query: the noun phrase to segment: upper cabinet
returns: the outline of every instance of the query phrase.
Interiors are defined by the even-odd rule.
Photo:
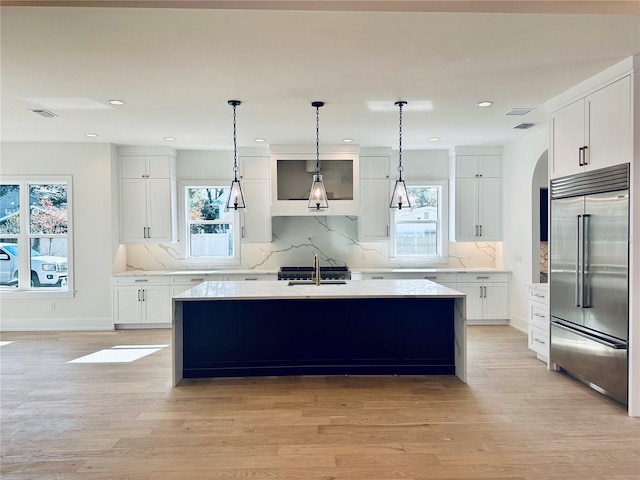
[[[607,84],[587,95],[579,98],[565,106],[551,112],[550,119],[550,144],[549,153],[550,177],[555,178],[614,165],[631,162],[633,157],[633,134],[632,83],[630,74]]]
[[[359,155],[359,146],[320,146],[320,170],[328,197],[329,209],[318,212],[308,209],[309,192],[316,169],[316,155],[314,146],[293,146],[271,145],[271,216],[358,215],[360,210]]]
[[[177,190],[175,177],[176,161],[173,155],[150,155],[126,154],[121,156],[121,183],[122,205],[121,211],[122,239],[123,243],[174,243],[177,239]]]
[[[239,156],[239,171],[247,208],[241,213],[241,239],[242,243],[265,242],[271,242],[272,238],[270,203],[270,159],[268,155],[262,156]]]
[[[358,240],[364,242],[389,241],[389,233],[390,211],[389,207],[391,191],[390,182],[390,151],[368,152],[361,152],[360,159],[360,214],[357,219],[358,225]]]
[[[502,241],[502,155],[488,150],[479,150],[487,154],[470,155],[468,151],[461,153],[456,152],[451,159],[451,168],[450,237],[452,241]]]

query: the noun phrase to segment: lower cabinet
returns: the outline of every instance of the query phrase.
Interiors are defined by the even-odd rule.
[[[170,326],[171,322],[171,312],[170,307],[171,301],[169,279],[165,277],[156,277],[146,276],[142,277],[117,277],[114,281],[114,293],[113,297],[114,307],[114,324],[122,326],[128,325],[135,326],[147,325]]]
[[[549,327],[550,317],[548,297],[548,284],[542,284],[538,285],[533,285],[529,287],[529,304],[528,327],[528,347],[536,353],[538,359],[547,362],[549,355]]]
[[[509,324],[509,275],[505,273],[465,273],[457,273],[457,281],[456,290],[465,293],[467,297],[467,324],[475,325]]]

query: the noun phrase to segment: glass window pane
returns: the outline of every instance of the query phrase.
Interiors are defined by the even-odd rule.
[[[396,253],[399,255],[437,255],[437,225],[433,223],[404,223],[396,225]]]
[[[68,284],[67,279],[68,268],[67,259],[67,238],[61,237],[37,237],[31,239],[30,263],[31,271],[31,287],[61,287],[66,290]]]
[[[0,285],[3,287],[18,287],[18,240],[14,238],[0,238]]]
[[[233,256],[233,229],[231,224],[190,224],[190,257],[224,257]]]
[[[212,187],[191,187],[187,189],[188,216],[190,221],[214,220],[218,220],[223,212],[226,199],[226,191],[229,189]]]
[[[30,217],[30,234],[66,234],[68,230],[67,207],[67,188],[66,184],[30,184],[29,189]]]
[[[0,186],[0,233],[5,234],[14,234],[16,235],[20,233],[20,186],[16,184],[4,184]]]

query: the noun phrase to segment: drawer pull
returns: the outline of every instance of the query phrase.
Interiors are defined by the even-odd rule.
[[[382,276],[373,276],[370,278],[375,279],[384,279],[384,277]]]
[[[136,283],[143,282],[148,282],[148,279],[136,279],[135,281]]]
[[[476,279],[488,279],[491,277],[487,276],[476,276]]]
[[[534,313],[534,316],[542,318],[547,318],[546,314]]]
[[[259,279],[256,277],[248,277],[243,280],[247,281],[256,281]]]
[[[205,280],[202,278],[197,278],[195,279],[191,279],[191,282],[202,282]]]
[[[437,279],[437,276],[425,276],[424,279],[434,280]]]
[[[544,345],[546,344],[546,342],[536,338],[533,339],[535,343],[536,342]]]
[[[539,298],[546,298],[546,295],[535,293],[532,294],[532,295]]]

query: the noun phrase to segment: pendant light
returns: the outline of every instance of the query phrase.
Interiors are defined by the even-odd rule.
[[[234,164],[233,168],[234,174],[234,178],[231,184],[229,195],[224,211],[243,209],[246,211],[246,206],[243,193],[237,173],[238,172],[237,157],[237,147],[236,124],[236,107],[242,103],[238,100],[229,100],[227,103],[233,107],[233,132],[234,154]]]
[[[402,107],[408,103],[405,101],[399,101],[394,103],[399,107],[399,152],[398,175],[391,198],[390,209],[396,209],[400,210],[404,207],[410,209],[411,207],[405,183],[402,176],[403,167],[402,166]]]
[[[315,101],[311,105],[316,108],[316,167],[310,191],[308,207],[310,211],[328,210],[328,203],[326,191],[320,172],[319,149],[319,108],[323,106],[325,102]]]

